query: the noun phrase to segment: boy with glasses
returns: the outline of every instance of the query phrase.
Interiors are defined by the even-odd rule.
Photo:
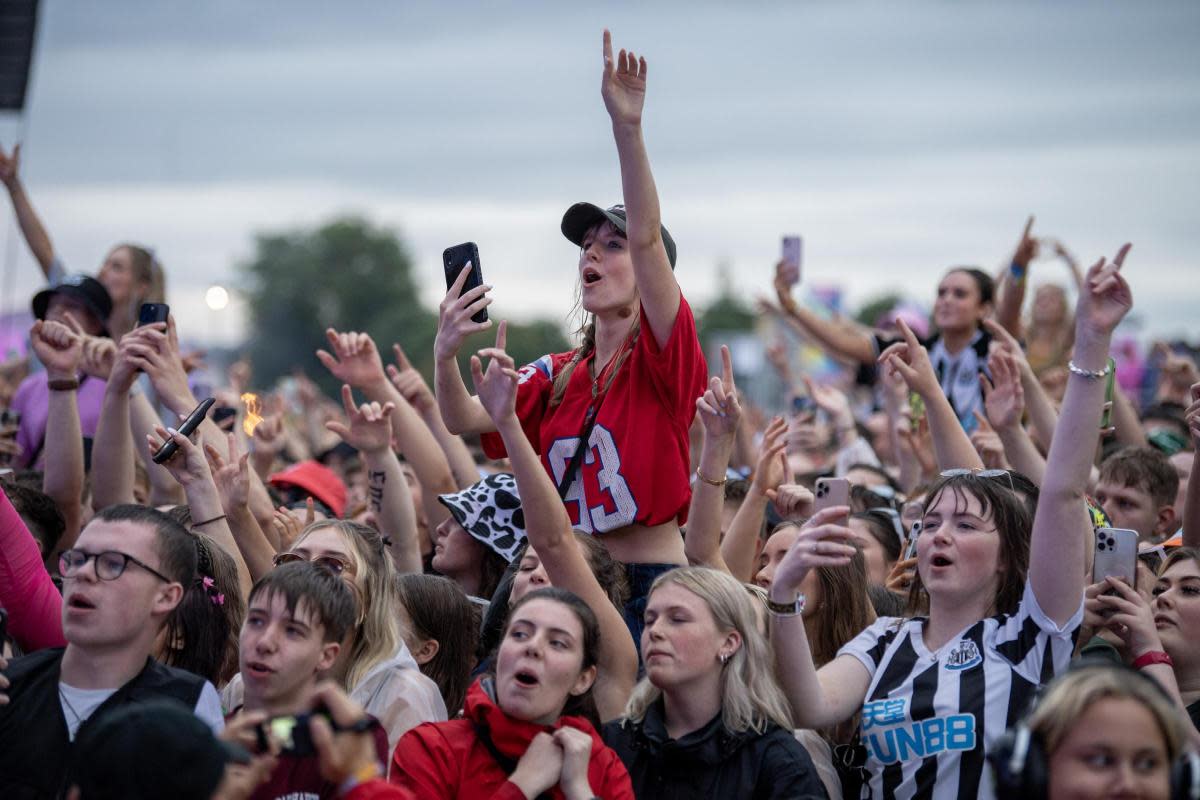
[[[196,549],[191,535],[174,520],[151,508],[122,504],[101,511],[81,533],[75,548],[64,552],[59,562],[64,581],[62,624],[67,648],[44,650],[12,661],[7,670],[9,703],[0,707],[0,796],[7,798],[56,798],[72,755],[72,743],[79,732],[110,709],[163,697],[183,704],[217,731],[224,727],[216,688],[201,677],[156,663],[151,656],[161,629],[196,575]]]
[[[282,563],[258,581],[252,589],[240,638],[240,669],[244,687],[243,706],[237,711],[256,712],[270,719],[287,718],[313,711],[318,689],[318,678],[334,666],[345,638],[358,618],[358,603],[350,588],[327,558],[310,561],[299,560]],[[278,798],[336,798],[338,786],[322,777],[318,757],[312,752],[290,752],[286,747],[269,779],[257,788],[251,800],[274,800]],[[373,720],[363,728],[373,734],[378,762],[372,775],[357,776],[362,780],[377,775],[388,756],[386,732]],[[278,747],[286,744],[277,738],[285,726],[267,723],[260,730],[276,738]]]

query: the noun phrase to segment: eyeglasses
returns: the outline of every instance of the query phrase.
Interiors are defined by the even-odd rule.
[[[353,562],[331,555],[322,555],[311,558],[307,558],[301,554],[293,552],[283,552],[274,556],[272,563],[275,567],[288,563],[307,561],[327,570],[338,577],[349,577],[355,574]]]
[[[59,569],[62,576],[68,578],[78,575],[90,560],[95,560],[95,573],[100,580],[110,581],[118,579],[125,571],[129,563],[136,564],[161,580],[170,583],[174,581],[135,557],[118,551],[104,551],[97,553],[92,553],[79,549],[70,549],[61,553],[59,561]]]
[[[977,469],[955,468],[943,471],[939,474],[941,478],[948,478],[969,476],[986,479],[993,479],[1004,478],[1007,482],[1008,488],[1015,493],[1017,492],[1009,470],[999,469]]]

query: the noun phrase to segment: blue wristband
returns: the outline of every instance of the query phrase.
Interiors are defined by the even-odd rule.
[[[1027,266],[1012,262],[1010,265],[1010,275],[1015,279],[1019,281],[1024,279],[1026,275]]]

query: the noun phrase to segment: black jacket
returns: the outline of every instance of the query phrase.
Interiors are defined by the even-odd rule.
[[[9,690],[10,703],[0,707],[0,799],[58,798],[66,774],[69,769],[72,747],[59,698],[59,683],[63,648],[38,652],[12,661],[6,673],[11,683]],[[111,709],[149,699],[169,698],[178,701],[190,710],[194,708],[205,685],[205,680],[188,672],[165,666],[148,657],[145,666],[137,676],[114,692],[79,728],[79,734]]]
[[[649,708],[641,724],[619,719],[603,727],[604,742],[616,751],[628,769],[636,796],[641,800],[722,800],[729,798],[756,800],[827,798],[827,794],[807,752],[789,731],[772,724],[761,735],[749,730],[737,734],[724,728],[720,714],[704,727],[677,740],[669,739],[665,726],[661,700]]]

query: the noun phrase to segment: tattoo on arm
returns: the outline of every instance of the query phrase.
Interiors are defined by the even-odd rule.
[[[383,488],[386,481],[386,473],[383,471],[368,471],[368,491],[369,507],[374,512],[381,512],[383,495]]]

